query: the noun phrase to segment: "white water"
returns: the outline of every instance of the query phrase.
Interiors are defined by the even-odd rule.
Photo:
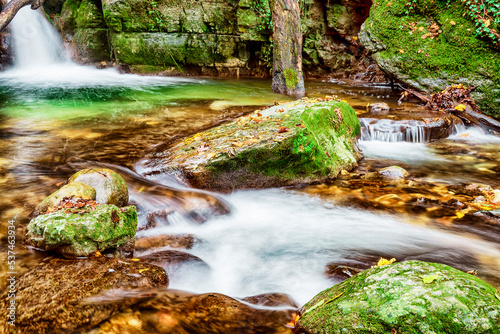
[[[378,254],[404,254],[408,256],[449,250],[453,253],[468,252],[499,258],[500,252],[495,244],[404,223],[395,216],[379,215],[358,210],[337,207],[314,198],[283,190],[276,189],[256,191],[240,191],[226,197],[233,206],[233,213],[209,221],[202,225],[195,225],[179,220],[170,226],[141,232],[142,235],[155,235],[163,233],[191,233],[201,240],[190,252],[205,261],[212,268],[208,275],[205,270],[195,266],[180,276],[171,277],[171,287],[196,292],[219,292],[238,297],[242,297],[269,292],[282,292],[290,294],[298,303],[304,303],[320,291],[333,284],[324,277],[323,272],[327,263],[344,259],[356,251]]]
[[[361,140],[373,140],[389,142],[401,142],[403,141],[417,143],[422,143],[429,142],[430,138],[430,132],[427,128],[424,122],[411,120],[403,121],[395,121],[388,119],[379,119],[361,118],[360,122],[362,126],[361,135]]]

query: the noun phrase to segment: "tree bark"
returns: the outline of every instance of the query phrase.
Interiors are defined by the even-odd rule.
[[[302,37],[300,17],[300,10],[298,0],[271,0],[270,4],[272,12],[273,30],[273,58],[272,91],[282,94],[302,97],[305,93],[302,69]]]
[[[12,0],[4,6],[3,5],[2,11],[0,14],[0,32],[2,32],[12,20],[20,9],[25,6],[31,5],[31,9],[35,10],[39,8],[43,4],[43,0]],[[5,4],[5,0],[0,0],[2,5]]]

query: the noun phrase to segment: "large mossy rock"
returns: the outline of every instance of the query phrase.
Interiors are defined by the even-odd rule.
[[[78,260],[72,260],[56,258],[48,258],[15,279],[17,292],[15,298],[17,311],[16,316],[15,327],[11,326],[5,321],[0,322],[0,333],[82,333],[84,329],[96,327],[103,321],[133,303],[107,303],[104,298],[93,302],[85,300],[111,289],[118,289],[123,296],[137,289],[164,288],[168,286],[169,280],[165,270],[152,264],[139,261],[134,261],[101,256]],[[5,320],[8,316],[10,298],[6,289],[0,293],[0,313]]]
[[[114,205],[99,205],[94,209],[89,205],[80,208],[64,209],[36,217],[30,221],[27,230],[27,243],[35,247],[58,252],[68,258],[88,256],[97,251],[103,251],[117,249],[133,239],[137,228],[137,213],[134,206],[119,208]]]
[[[498,47],[485,39],[477,38],[475,34],[476,28],[473,21],[466,13],[466,8],[462,1],[437,1],[431,0],[413,1],[414,10],[407,16],[407,0],[383,0],[375,2],[372,6],[370,15],[364,24],[359,35],[360,42],[373,53],[373,58],[386,73],[412,87],[431,93],[438,91],[455,84],[463,84],[478,87],[473,95],[483,112],[495,117],[500,117],[500,60]]]
[[[102,204],[112,204],[121,207],[127,205],[128,201],[128,188],[124,179],[117,173],[109,169],[94,167],[82,170],[74,174],[68,181],[68,183],[77,182],[85,184],[95,189],[96,191],[96,202]]]
[[[260,188],[318,182],[334,178],[344,169],[353,169],[361,156],[356,145],[356,140],[360,132],[360,124],[354,110],[345,102],[332,100],[328,101],[307,100],[303,100],[275,106],[235,120],[231,122],[173,143],[169,149],[149,156],[146,161],[145,174],[163,172],[180,174],[195,187],[225,191],[244,188]]]
[[[445,265],[418,261],[406,261],[364,271],[341,283],[321,292],[303,307],[298,325],[299,331],[310,333],[395,333],[401,334],[416,333],[500,333],[500,295],[494,288],[478,278]]]

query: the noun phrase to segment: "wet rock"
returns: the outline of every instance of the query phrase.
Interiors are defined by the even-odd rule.
[[[85,199],[89,199],[96,200],[96,193],[95,189],[85,184],[78,182],[72,182],[62,187],[55,192],[50,195],[46,198],[39,204],[36,207],[32,214],[33,216],[37,216],[41,214],[44,214],[57,208],[57,207],[61,202],[64,198],[68,198],[72,196]]]
[[[16,327],[20,333],[44,333],[81,332],[86,328],[94,327],[127,305],[119,305],[107,303],[86,303],[85,298],[93,296],[110,289],[119,289],[121,295],[125,295],[134,289],[141,288],[168,287],[168,277],[162,268],[150,264],[100,256],[81,260],[70,260],[55,258],[48,258],[18,278],[17,285],[16,304],[17,308]],[[9,300],[6,291],[0,295],[1,314],[3,318],[7,318],[7,304]],[[7,333],[7,321],[1,321],[0,326],[0,332]]]
[[[398,166],[391,166],[382,169],[376,172],[365,174],[360,178],[364,180],[374,181],[378,180],[393,181],[403,180],[409,176],[409,173],[404,169]]]
[[[298,307],[297,303],[292,299],[289,295],[281,293],[266,293],[258,295],[246,297],[241,299],[242,300],[249,303],[269,307],[280,307],[287,306],[291,308],[297,309]]]
[[[375,114],[386,114],[389,112],[390,108],[388,104],[384,102],[380,102],[378,103],[374,103],[369,105],[369,109],[370,113]]]
[[[449,187],[449,190],[457,194],[461,194],[471,196],[473,197],[477,196],[481,196],[486,195],[484,194],[491,191],[494,189],[490,186],[485,184],[477,183],[464,183],[457,185],[453,185]]]
[[[178,248],[191,249],[197,240],[193,235],[187,234],[183,234],[179,235],[165,235],[146,237],[142,237],[136,238],[135,247],[135,251],[142,251],[147,250],[153,248],[165,247],[166,246],[173,248]]]
[[[387,333],[393,331],[400,333],[425,332],[442,332],[473,333],[494,333],[500,331],[500,299],[495,289],[480,279],[445,265],[418,261],[406,261],[367,270],[318,294],[301,309],[301,317],[298,323],[298,331],[309,333],[353,333],[361,331],[372,333]]]
[[[480,236],[486,240],[499,243],[500,241],[500,208],[495,210],[480,210],[468,212],[461,218],[453,220],[453,226],[459,228],[460,230],[475,234]]]
[[[39,216],[31,220],[28,226],[26,241],[29,245],[51,251],[56,251],[66,257],[79,257],[88,256],[97,251],[103,251],[116,249],[133,239],[137,228],[137,214],[134,206],[119,208],[114,205],[99,205],[95,207],[87,205],[80,208],[64,209],[47,214]]]
[[[105,295],[101,298],[111,303],[128,305],[135,301],[133,305],[119,314],[115,315],[99,326],[96,330],[86,333],[96,333],[100,332],[111,333],[177,333],[181,334],[198,333],[203,334],[214,333],[278,333],[282,334],[287,333],[292,334],[291,329],[284,326],[294,318],[296,309],[279,307],[275,308],[259,306],[255,307],[219,293],[194,294],[182,291],[159,289],[154,290],[146,290],[141,293],[132,293],[124,298]]]
[[[128,202],[128,190],[127,185],[123,178],[118,174],[110,169],[93,167],[78,172],[71,177],[68,182],[70,183],[75,182],[79,182],[88,185],[96,190],[96,202],[103,204],[113,204],[119,207],[126,206]]]
[[[162,250],[138,257],[140,259],[146,262],[151,263],[164,268],[170,275],[180,270],[185,266],[195,266],[203,270],[209,270],[210,268],[202,259],[196,256],[186,252],[175,250]]]
[[[353,261],[348,262],[332,263],[327,264],[326,268],[324,273],[326,277],[334,281],[343,281],[357,274],[362,271],[370,268],[372,266],[361,262]]]
[[[355,144],[355,140],[359,133],[359,124],[354,111],[347,103],[336,101],[301,100],[269,108],[182,140],[173,143],[169,149],[149,155],[148,160],[154,163],[147,173],[180,173],[193,187],[229,191],[242,188],[260,188],[318,182],[334,178],[344,169],[349,170],[356,166],[361,155]]]

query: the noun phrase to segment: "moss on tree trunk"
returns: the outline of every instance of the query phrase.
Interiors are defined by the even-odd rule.
[[[272,0],[270,2],[272,9],[273,33],[273,45],[274,43],[273,56],[272,87],[274,92],[288,95],[303,96],[305,91],[304,86],[302,70],[302,35],[300,23],[300,8],[297,0]]]

